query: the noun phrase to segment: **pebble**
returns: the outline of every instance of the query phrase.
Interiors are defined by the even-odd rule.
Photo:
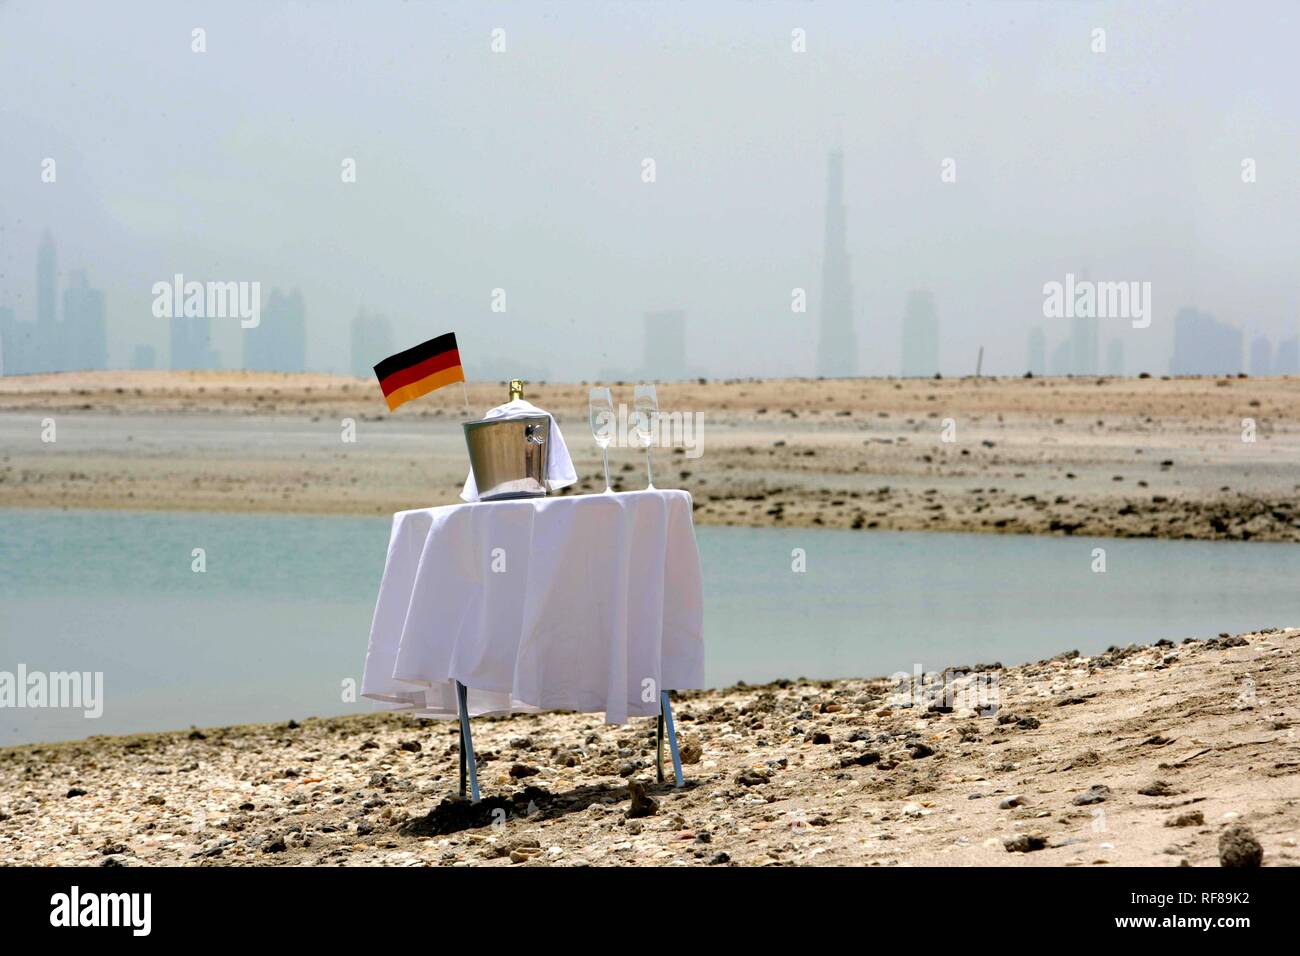
[[[636,781],[629,781],[628,787],[631,799],[627,815],[629,819],[655,815],[658,811],[658,802],[647,795],[644,785]]]
[[[1109,787],[1103,784],[1094,784],[1085,792],[1074,797],[1072,803],[1078,806],[1091,805],[1103,802],[1109,798],[1111,792]]]
[[[1263,848],[1250,829],[1242,824],[1234,824],[1224,829],[1220,835],[1218,843],[1220,866],[1227,868],[1254,868],[1262,866]]]
[[[1003,844],[1007,852],[1020,852],[1025,853],[1040,850],[1046,847],[1047,843],[1046,838],[1040,835],[1032,834],[1020,834],[1003,840]]]
[[[839,763],[841,769],[847,768],[853,766],[866,766],[880,762],[881,756],[877,751],[869,750],[857,754],[841,757]]]
[[[1154,781],[1139,789],[1137,793],[1148,796],[1171,796],[1176,794],[1177,792],[1170,784],[1162,780],[1154,780]]]

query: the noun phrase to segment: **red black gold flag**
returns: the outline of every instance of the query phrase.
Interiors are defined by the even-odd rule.
[[[465,381],[454,333],[449,332],[385,359],[373,367],[391,412],[407,401],[420,397],[446,385]]]

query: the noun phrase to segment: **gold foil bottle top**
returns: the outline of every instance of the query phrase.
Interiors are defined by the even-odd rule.
[[[523,398],[523,380],[514,379],[510,381],[509,390],[509,400],[514,401]]]

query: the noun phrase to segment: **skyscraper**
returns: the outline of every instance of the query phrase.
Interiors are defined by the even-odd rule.
[[[1250,354],[1249,373],[1253,376],[1268,376],[1273,374],[1272,346],[1268,338],[1261,335],[1256,337],[1251,341]]]
[[[0,307],[0,375],[15,375],[31,372],[35,349],[34,323],[18,321],[13,310],[6,307]]]
[[[353,319],[351,327],[351,360],[353,375],[366,378],[373,376],[373,366],[395,352],[392,329],[388,319],[382,315],[370,315],[363,308]]]
[[[57,371],[63,368],[62,337],[57,314],[57,262],[55,245],[51,234],[46,230],[38,247],[35,352],[28,363],[31,370],[37,372]]]
[[[84,270],[77,269],[72,273],[69,287],[64,290],[62,331],[63,347],[63,367],[69,370],[87,370],[107,368],[107,354],[104,293],[89,286]]]
[[[1101,372],[1099,319],[1094,315],[1077,315],[1071,319],[1070,336],[1071,373],[1079,375],[1097,374]],[[1080,276],[1081,281],[1088,282],[1088,269],[1083,269]]]
[[[209,318],[179,316],[170,319],[170,349],[171,369],[176,370],[203,370],[217,368],[217,357],[210,344],[211,323]]]
[[[1046,340],[1044,331],[1041,326],[1035,326],[1030,332],[1028,338],[1028,371],[1037,376],[1046,375]]]
[[[1066,338],[1060,342],[1052,352],[1051,357],[1050,374],[1056,376],[1073,374],[1074,362],[1072,347],[1072,339]]]
[[[1170,365],[1171,373],[1177,375],[1235,374],[1243,370],[1243,337],[1240,330],[1216,320],[1213,315],[1185,306],[1176,314],[1174,328],[1174,350]]]
[[[1107,376],[1124,376],[1124,352],[1123,343],[1119,338],[1114,338],[1109,341],[1107,348],[1106,371]]]
[[[242,330],[244,349],[244,366],[247,370],[298,372],[305,370],[305,306],[300,290],[295,289],[288,296],[278,289],[273,289],[256,327]]]
[[[1100,372],[1099,320],[1094,316],[1077,316],[1071,320],[1071,351],[1073,364],[1072,369],[1074,374],[1086,375]]]
[[[647,377],[665,380],[679,380],[686,377],[685,313],[679,310],[646,313],[644,317],[644,373]]]
[[[1273,374],[1280,375],[1295,375],[1300,374],[1300,339],[1293,336],[1279,342],[1273,364]]]
[[[1098,319],[1094,317],[1077,317],[1072,320],[1071,331],[1071,352],[1073,364],[1072,370],[1074,374],[1095,374],[1099,372],[1099,348]]]
[[[939,356],[939,342],[938,321],[932,294],[926,290],[914,290],[909,295],[904,314],[902,333],[902,354],[901,375],[906,376],[915,376],[931,377],[938,372]]]
[[[846,211],[843,201],[843,153],[837,149],[829,153],[822,278],[820,328],[817,359],[817,375],[829,377],[846,377],[857,375],[857,347],[854,326],[854,311],[849,259],[846,241]]]
[[[156,355],[154,347],[150,345],[138,344],[134,347],[131,360],[131,370],[153,370],[156,365]]]

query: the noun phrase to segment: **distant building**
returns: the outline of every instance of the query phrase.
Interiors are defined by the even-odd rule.
[[[679,310],[646,313],[644,317],[643,375],[648,378],[660,380],[679,380],[685,378],[687,373],[685,330],[685,313]]]
[[[1122,341],[1118,339],[1111,339],[1108,344],[1107,351],[1105,374],[1109,376],[1121,376],[1125,375],[1124,366],[1124,350]]]
[[[1273,375],[1300,375],[1300,338],[1292,337],[1279,342],[1273,365]]]
[[[152,370],[156,368],[156,351],[153,346],[138,344],[133,350],[130,367],[134,370]]]
[[[1254,376],[1269,376],[1273,374],[1273,366],[1272,345],[1266,337],[1261,335],[1254,338],[1251,343],[1250,350],[1249,373]]]
[[[63,347],[63,368],[70,370],[94,370],[107,368],[107,348],[104,293],[89,286],[84,270],[76,270],[72,273],[69,287],[64,290],[62,331]]]
[[[1033,374],[1039,376],[1046,374],[1047,369],[1046,360],[1046,338],[1043,328],[1036,326],[1029,331],[1028,342],[1027,370]]]
[[[181,316],[170,318],[170,367],[174,370],[208,370],[217,368],[217,357],[211,346],[211,323],[209,318]]]
[[[29,357],[30,371],[45,372],[61,370],[65,364],[62,352],[62,337],[57,312],[57,258],[55,245],[51,234],[47,230],[42,236],[37,255],[37,281],[35,347],[33,355]]]
[[[300,291],[296,288],[288,295],[274,288],[261,311],[259,325],[242,330],[245,369],[257,371],[301,372],[305,370],[306,334],[305,305]]]
[[[1050,374],[1057,376],[1073,374],[1074,364],[1071,338],[1066,338],[1052,352],[1050,368]]]
[[[383,359],[395,353],[393,334],[389,320],[383,315],[370,315],[362,308],[354,318],[351,325],[351,370],[356,377],[373,377],[373,367]]]
[[[34,371],[34,364],[36,348],[34,323],[18,321],[12,309],[0,306],[0,375],[13,375],[24,374]]]
[[[1100,373],[1098,319],[1094,317],[1077,317],[1071,320],[1071,342],[1072,370],[1074,374],[1087,375]]]
[[[857,375],[857,347],[854,320],[853,294],[846,238],[846,211],[843,200],[843,153],[835,149],[829,154],[826,203],[819,334],[816,370],[818,375],[829,377],[850,377]]]
[[[1175,375],[1196,375],[1235,374],[1243,371],[1243,336],[1240,330],[1218,321],[1212,315],[1184,306],[1176,315],[1174,325],[1174,350],[1170,365],[1171,373]]]
[[[914,377],[931,377],[939,371],[939,339],[938,320],[932,294],[925,290],[915,290],[909,294],[904,313],[902,332],[902,352],[901,375]]]

